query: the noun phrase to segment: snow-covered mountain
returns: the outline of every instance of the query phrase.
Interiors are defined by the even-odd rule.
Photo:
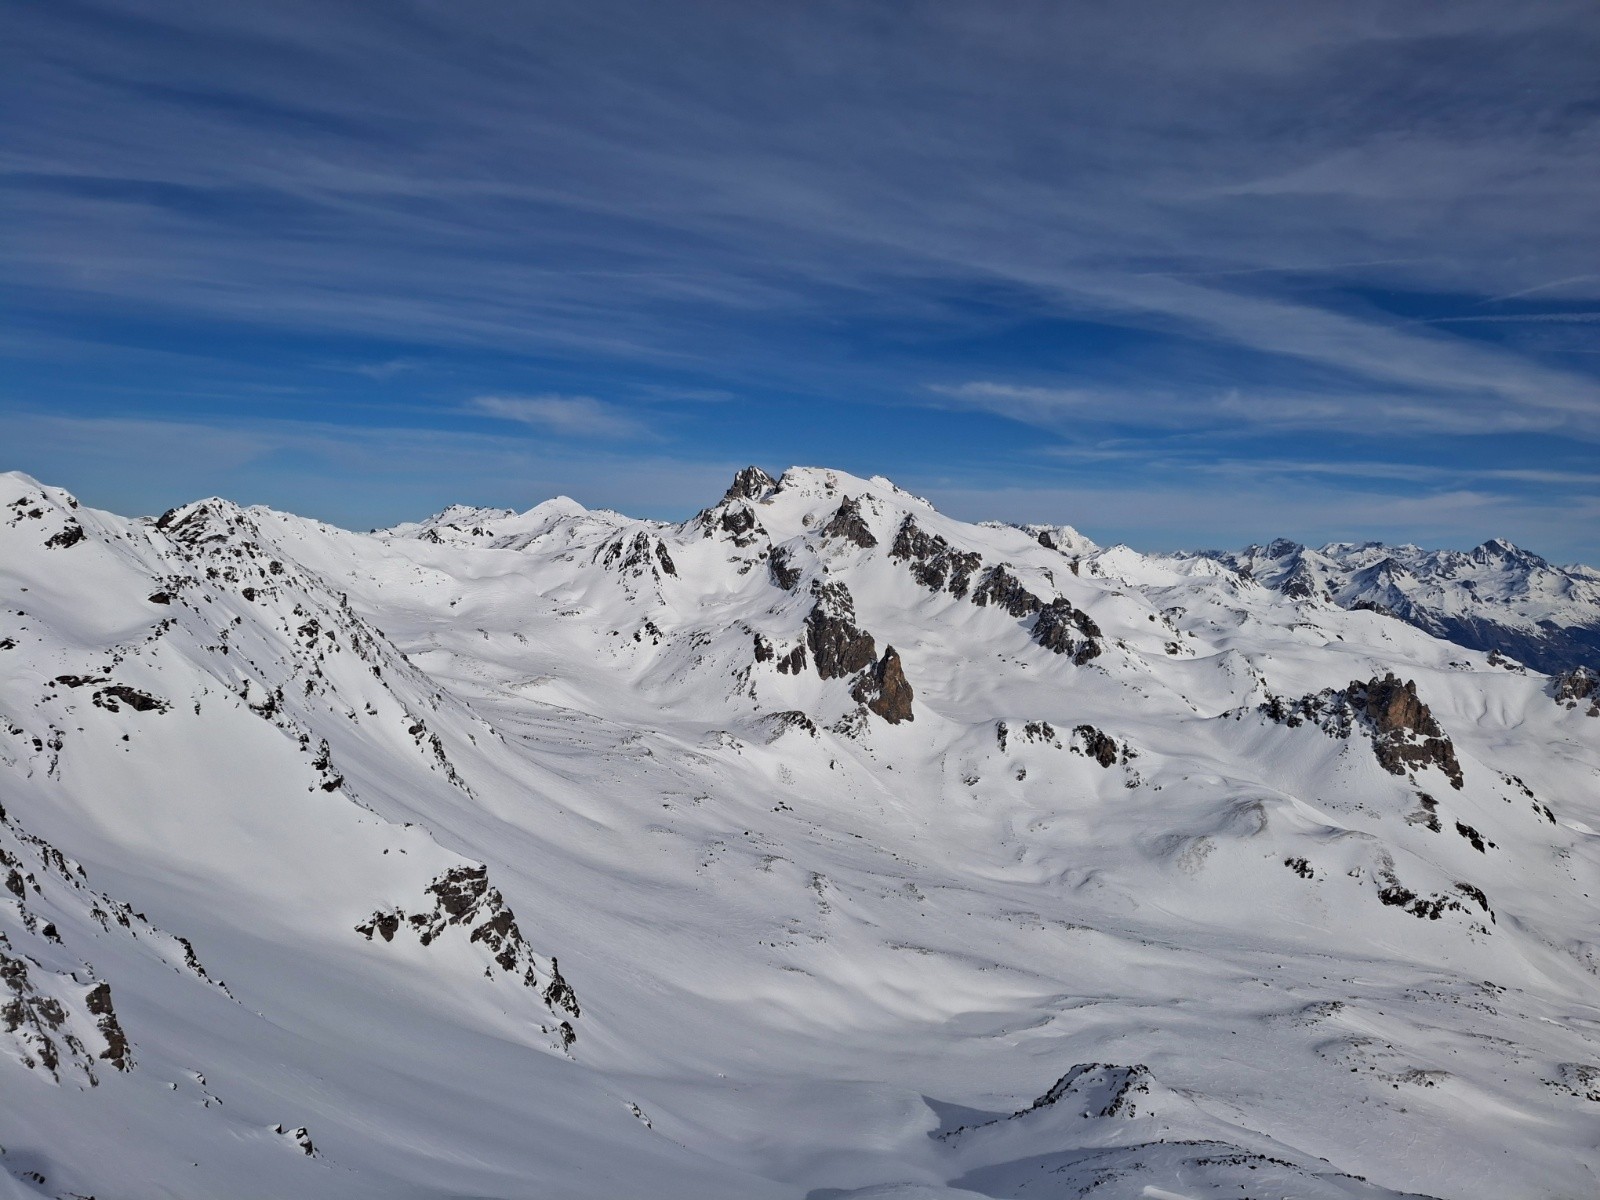
[[[1543,672],[1558,673],[1582,667],[1600,671],[1600,571],[1584,566],[1559,567],[1502,539],[1491,539],[1470,551],[1424,550],[1412,545],[1391,546],[1380,543],[1333,543],[1315,549],[1284,539],[1234,552],[1205,552],[1211,558],[1290,598],[1385,612],[1459,645],[1509,657]]]
[[[550,501],[526,513],[462,508],[371,535],[215,499],[134,521],[93,510],[22,475],[3,476],[0,507],[0,1196],[613,1197],[1397,1197],[1574,1199],[1600,1193],[1600,797],[1600,688],[1584,671],[1554,679],[1441,640],[1385,614],[1288,597],[1218,560],[1098,548],[1068,528],[963,525],[882,479],[795,468],[777,481],[751,467],[717,503],[678,526]]]

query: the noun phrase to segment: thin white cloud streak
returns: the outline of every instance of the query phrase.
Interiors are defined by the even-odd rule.
[[[473,398],[469,404],[470,409],[481,414],[527,425],[557,436],[593,439],[629,440],[655,436],[649,428],[619,408],[589,396],[544,394],[528,396],[483,395]]]
[[[1478,434],[1546,431],[1569,425],[1584,429],[1600,422],[1600,396],[1596,412],[1563,417],[1475,397],[1448,405],[1416,396],[1385,393],[1311,393],[1280,389],[1194,388],[1182,392],[1115,385],[1056,388],[977,380],[956,384],[931,384],[926,390],[939,399],[926,401],[930,407],[977,410],[1060,433],[1111,427],[1174,430],[1250,431],[1293,430],[1388,431],[1405,434]]]

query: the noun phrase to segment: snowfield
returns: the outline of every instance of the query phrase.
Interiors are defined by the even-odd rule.
[[[0,490],[0,1197],[468,1197],[954,1200],[958,1198],[1588,1200],[1600,1191],[1600,685],[1582,669],[1557,678],[1419,630],[1403,579],[1388,604],[1353,607],[1385,567],[1359,548],[1162,557],[1097,546],[1068,527],[965,525],[881,479],[797,467],[776,480],[751,467],[717,504],[678,526],[550,501],[527,512],[460,508],[372,535],[212,498],[148,520],[101,513],[17,473]],[[1500,615],[1474,608],[1422,561],[1429,609],[1543,632],[1590,600],[1588,576],[1495,592],[1486,556],[1457,566]]]

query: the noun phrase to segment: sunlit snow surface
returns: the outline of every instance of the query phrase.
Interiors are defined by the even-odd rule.
[[[678,527],[551,501],[527,513],[453,509],[426,523],[368,535],[213,499],[152,521],[91,511],[19,474],[0,492],[0,1196],[247,1197],[1256,1197],[1588,1198],[1600,1193],[1600,719],[1553,700],[1551,679],[1435,639],[1389,616],[1286,598],[1217,562],[1097,548],[1071,531],[962,525],[882,480],[794,469],[776,485],[748,474],[726,500]],[[1262,710],[1392,673],[1412,682],[1461,763],[1460,790],[1435,765],[1392,775],[1360,726],[1345,736]],[[892,724],[857,703],[851,679],[778,669],[805,637],[817,584],[847,587],[857,626],[903,661],[915,719]],[[927,585],[893,549],[905,520],[1088,620],[1099,654],[1079,662],[1036,641],[1033,617]],[[824,532],[852,498],[868,538]]]

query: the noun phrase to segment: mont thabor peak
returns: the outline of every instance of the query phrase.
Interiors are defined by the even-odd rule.
[[[1066,525],[963,524],[881,477],[747,468],[715,503],[678,525],[550,500],[526,512],[462,507],[370,534],[213,498],[136,520],[98,511],[19,473],[0,481],[0,1197],[369,1198],[1274,1200],[1593,1200],[1600,1187],[1600,577],[1493,540],[1468,553],[1343,543],[1158,556],[1098,545]]]

